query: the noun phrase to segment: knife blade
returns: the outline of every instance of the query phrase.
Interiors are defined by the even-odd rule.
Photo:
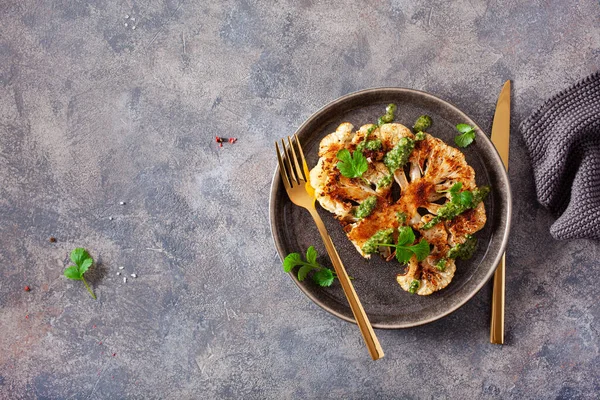
[[[499,96],[497,103],[492,126],[491,140],[496,148],[505,167],[508,171],[510,133],[510,80],[507,80],[504,84]],[[505,253],[504,253],[494,275],[492,299],[490,338],[491,344],[504,344],[504,316],[505,294]]]

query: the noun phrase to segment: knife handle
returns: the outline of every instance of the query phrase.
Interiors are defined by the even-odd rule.
[[[504,317],[505,295],[505,253],[504,253],[494,275],[493,285],[491,319],[490,340],[491,344],[504,344]]]

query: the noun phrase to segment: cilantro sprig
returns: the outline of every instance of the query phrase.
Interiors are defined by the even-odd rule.
[[[457,146],[464,148],[470,145],[474,140],[476,136],[476,132],[475,132],[474,128],[467,124],[462,123],[457,125],[456,124],[456,128],[461,134],[455,137],[454,140]]]
[[[315,283],[323,287],[331,286],[337,274],[332,270],[321,265],[316,261],[318,254],[316,250],[312,245],[306,250],[306,261],[302,260],[302,257],[300,253],[291,253],[286,256],[283,262],[283,268],[285,272],[291,272],[295,267],[300,266],[298,270],[297,275],[299,281],[304,281],[310,272],[314,271],[312,278]]]
[[[93,262],[93,258],[89,254],[84,248],[75,248],[70,255],[70,259],[76,264],[66,268],[64,271],[64,275],[69,279],[76,280],[82,280],[85,286],[93,299],[97,299],[84,277],[85,272],[92,266]]]
[[[367,171],[368,167],[368,163],[366,158],[361,151],[356,151],[351,155],[349,149],[342,149],[337,153],[337,157],[340,161],[337,163],[337,167],[342,175],[349,178],[358,178],[362,177],[363,173]]]
[[[391,235],[393,231],[391,228],[377,232],[373,237],[368,240],[362,248],[363,252],[368,254],[376,252],[379,247],[394,247],[397,260],[402,264],[407,264],[414,254],[418,261],[423,261],[429,255],[430,251],[429,243],[425,239],[421,239],[417,244],[413,244],[416,239],[413,229],[408,226],[400,226],[398,229],[398,239],[396,244],[391,243]]]
[[[405,264],[410,260],[413,254],[415,255],[418,261],[422,261],[429,255],[430,251],[429,243],[425,239],[421,239],[417,244],[413,245],[415,241],[415,235],[413,229],[408,226],[403,226],[398,229],[399,233],[398,242],[395,247],[396,249],[396,258],[400,263]]]

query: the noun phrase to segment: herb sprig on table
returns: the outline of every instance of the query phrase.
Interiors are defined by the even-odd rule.
[[[76,280],[82,280],[88,291],[94,300],[96,297],[84,277],[85,272],[92,266],[93,262],[93,258],[89,254],[84,248],[75,248],[70,255],[70,259],[76,264],[66,268],[64,271],[64,275],[69,279]]]
[[[304,281],[310,272],[314,272],[311,277],[315,283],[323,287],[331,286],[334,280],[337,275],[334,271],[319,264],[316,259],[317,259],[318,254],[314,247],[310,246],[306,252],[306,261],[302,260],[302,255],[299,253],[291,253],[286,256],[283,262],[283,268],[285,272],[291,272],[295,267],[300,266],[298,270],[297,275],[299,281]]]

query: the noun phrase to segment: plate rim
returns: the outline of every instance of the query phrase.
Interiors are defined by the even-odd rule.
[[[506,185],[506,194],[507,198],[505,231],[500,246],[500,250],[491,264],[497,266],[506,250],[511,227],[512,213],[512,191],[507,171],[503,164],[495,146],[487,135],[474,120],[452,103],[424,91],[409,88],[384,86],[365,89],[349,93],[339,97],[327,103],[312,114],[295,130],[294,134],[300,132],[315,119],[319,117],[336,104],[358,97],[383,91],[401,93],[417,94],[442,103],[449,107],[455,112],[465,117],[465,120],[479,132],[478,139],[482,138],[493,150],[493,156],[498,164],[502,166],[500,170],[500,178]],[[459,309],[474,297],[489,281],[497,269],[491,267],[479,284],[461,301],[444,312],[421,321],[408,323],[388,324],[372,323],[373,328],[395,330],[421,326],[438,320],[445,317]],[[280,237],[276,230],[274,214],[276,194],[281,184],[278,165],[276,165],[270,186],[269,207],[269,216],[271,236],[281,262],[285,258]],[[324,304],[302,286],[293,276],[291,271],[288,275],[300,290],[305,295],[314,303],[329,313],[345,321],[356,324],[356,320],[341,313]]]

